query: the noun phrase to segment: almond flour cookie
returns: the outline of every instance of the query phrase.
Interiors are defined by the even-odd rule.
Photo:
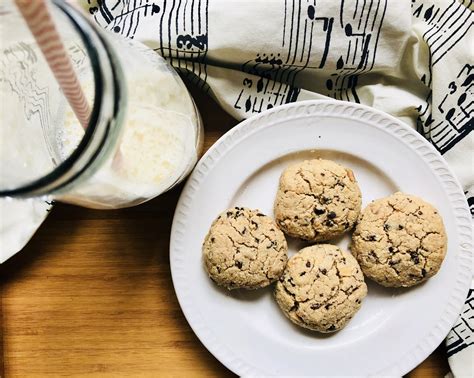
[[[231,289],[243,288],[248,289],[254,289],[266,286],[278,279],[283,272],[287,261],[287,246],[286,239],[273,220],[258,211],[240,207],[235,207],[220,214],[213,223],[203,243],[203,255],[206,268],[211,279],[221,286]]]
[[[362,272],[355,258],[349,252],[344,252],[336,246],[324,244],[304,248],[290,259],[284,272],[277,284],[274,292],[276,301],[286,316],[294,323],[302,327],[325,333],[339,330],[344,327],[347,323],[360,308],[362,299],[367,295],[367,289]]]
[[[415,285],[436,274],[440,268],[446,253],[447,245],[447,238],[442,219],[434,207],[417,197],[399,192],[387,197],[374,201],[362,212],[352,239],[351,251],[358,260],[365,275],[383,286],[392,287],[407,287]]]
[[[301,162],[290,166],[282,173],[274,207],[275,218],[279,226],[287,235],[311,241],[325,241],[338,236],[353,227],[360,212],[361,204],[361,193],[352,171],[332,161],[320,159],[314,159]]]

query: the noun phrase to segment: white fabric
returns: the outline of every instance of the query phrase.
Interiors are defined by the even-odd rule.
[[[0,264],[2,263],[21,250],[25,246],[48,215],[52,204],[39,199],[27,199],[15,200],[10,198],[6,199],[2,198],[0,201]]]
[[[328,97],[359,102],[385,111],[419,129],[446,158],[468,192],[472,209],[474,198],[474,158],[473,117],[474,111],[473,2],[466,0],[352,0],[302,0],[249,1],[237,0],[166,0],[156,1],[82,0],[84,7],[102,27],[131,38],[138,39],[165,56],[172,65],[199,84],[214,97],[227,112],[240,119],[274,106],[293,101]]]

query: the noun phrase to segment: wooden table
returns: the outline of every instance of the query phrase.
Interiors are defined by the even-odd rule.
[[[55,376],[59,375],[134,376],[181,376],[224,377],[233,375],[209,353],[193,333],[180,310],[171,281],[168,253],[170,231],[174,209],[181,190],[180,186],[158,198],[138,207],[113,211],[99,211],[58,204],[32,240],[23,251],[0,266],[1,293],[0,324],[0,376]],[[210,99],[192,90],[206,126],[205,149],[237,122],[227,115]],[[441,346],[425,361],[411,373],[410,377],[441,377],[448,372],[448,365]]]

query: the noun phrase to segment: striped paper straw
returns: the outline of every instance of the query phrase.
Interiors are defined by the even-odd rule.
[[[81,87],[71,61],[62,42],[51,15],[44,0],[14,0],[42,52],[49,66],[73,111],[84,129],[86,129],[88,125],[90,114],[89,106]]]

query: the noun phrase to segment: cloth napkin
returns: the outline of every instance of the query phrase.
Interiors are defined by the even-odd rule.
[[[474,214],[473,130],[474,126],[473,1],[469,0],[276,0],[272,1],[216,0],[96,0],[82,0],[82,5],[99,25],[118,34],[141,41],[159,53],[184,76],[196,83],[234,117],[241,119],[282,104],[309,99],[331,98],[365,104],[382,110],[404,121],[425,136],[446,159],[463,185],[472,214]],[[473,376],[474,329],[474,295],[471,289],[462,314],[447,339],[447,353],[452,372],[457,376]]]

